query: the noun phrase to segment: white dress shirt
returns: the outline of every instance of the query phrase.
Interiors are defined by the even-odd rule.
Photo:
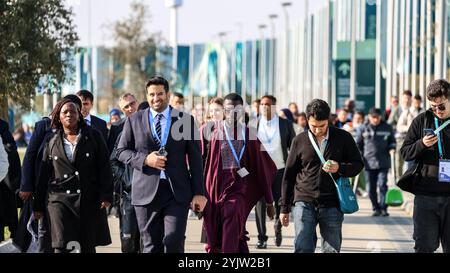
[[[261,116],[259,124],[258,133],[258,137],[262,143],[268,153],[271,157],[275,164],[278,170],[285,167],[285,163],[283,157],[279,125],[279,116],[275,115],[271,120],[267,120],[265,116]]]

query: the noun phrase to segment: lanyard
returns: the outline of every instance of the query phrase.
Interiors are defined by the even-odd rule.
[[[438,119],[435,116],[435,127],[437,128],[435,131],[436,136],[437,134],[438,139],[438,143],[439,155],[442,160],[444,158],[442,145],[440,131],[442,130],[450,124],[450,120],[447,121],[440,126],[439,125]]]
[[[156,130],[153,125],[154,123],[154,119],[151,110],[149,110],[150,114],[149,116],[150,120],[150,126],[152,133],[153,137],[157,139],[160,144],[161,147],[165,147],[166,143],[167,143],[168,135],[170,130],[171,122],[171,114],[172,110],[173,109],[169,108],[169,117],[167,121],[163,136],[162,137],[162,141],[156,133]]]
[[[245,149],[246,145],[245,138],[245,126],[243,126],[243,138],[244,144],[242,149],[238,158],[237,153],[230,139],[229,135],[225,126],[224,125],[225,136],[226,134],[226,139],[236,161],[239,167],[240,167],[240,162],[243,156]]]

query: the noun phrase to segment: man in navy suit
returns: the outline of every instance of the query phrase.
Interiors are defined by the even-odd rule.
[[[103,120],[95,116],[90,114],[90,110],[92,109],[93,105],[94,98],[93,95],[90,91],[86,90],[81,90],[76,93],[76,94],[80,99],[82,102],[82,107],[81,111],[84,118],[87,124],[97,130],[101,133],[106,144],[107,142],[108,136],[108,132],[107,123]]]
[[[192,116],[178,111],[169,106],[169,83],[163,78],[155,75],[146,84],[147,99],[151,108],[137,112],[126,120],[118,146],[117,153],[117,158],[125,164],[129,164],[134,168],[132,183],[131,199],[134,207],[143,244],[143,253],[170,252],[184,253],[184,242],[189,206],[195,211],[202,212],[208,200],[204,197],[204,189],[202,163],[198,131]],[[186,161],[186,157],[189,162],[189,169]]]

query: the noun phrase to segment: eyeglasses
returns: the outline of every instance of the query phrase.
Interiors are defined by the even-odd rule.
[[[136,104],[136,101],[134,101],[124,106],[123,109],[127,110]]]
[[[442,103],[438,105],[430,105],[430,106],[432,110],[432,111],[436,112],[438,110],[442,111],[446,110],[447,106],[446,108],[446,105],[448,102],[449,101]]]

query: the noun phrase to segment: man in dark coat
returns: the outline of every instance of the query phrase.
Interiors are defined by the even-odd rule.
[[[169,84],[163,77],[154,76],[146,83],[147,99],[151,108],[136,113],[127,118],[118,146],[117,155],[120,161],[133,167],[132,196],[132,202],[134,206],[143,243],[143,252],[184,252],[184,242],[189,204],[193,210],[202,211],[205,205],[202,162],[198,132],[192,116],[178,111],[169,106]],[[189,170],[187,162],[187,158],[189,162]]]
[[[315,252],[317,241],[316,229],[319,224],[322,241],[322,252],[329,253],[340,252],[342,240],[342,224],[344,219],[334,181],[342,177],[354,177],[363,169],[363,161],[353,138],[350,133],[329,125],[330,109],[326,101],[315,99],[307,105],[306,110],[310,130],[303,132],[294,138],[286,164],[285,173],[282,181],[281,210],[280,219],[284,227],[289,225],[289,213],[293,211],[295,230],[295,252]],[[328,164],[322,164],[320,158],[314,148],[311,141],[315,141]]]
[[[86,90],[81,90],[76,93],[76,94],[80,99],[82,102],[82,108],[81,110],[86,123],[90,126],[99,131],[104,139],[105,143],[107,142],[108,136],[108,130],[106,121],[103,120],[95,116],[90,114],[90,112],[93,107],[94,98],[92,93],[90,91]]]
[[[274,227],[275,235],[275,245],[279,247],[282,241],[282,226],[279,218],[280,210],[279,201],[281,194],[281,182],[284,172],[289,149],[293,138],[295,137],[295,133],[292,122],[286,119],[279,118],[276,112],[276,97],[269,95],[261,97],[260,106],[260,116],[256,121],[256,129],[258,133],[258,138],[263,144],[265,149],[269,154],[277,167],[277,173],[272,186],[272,192],[275,205],[275,223]],[[256,247],[260,249],[267,248],[266,221],[266,205],[270,206],[271,204],[266,204],[265,200],[261,199],[255,207],[255,212],[258,235],[258,243]]]
[[[7,177],[2,181],[0,181],[0,241],[4,240],[3,228],[8,226],[11,233],[11,238],[15,237],[18,222],[17,213],[16,192],[18,189],[20,183],[21,173],[20,159],[17,151],[17,147],[13,137],[9,130],[9,126],[7,122],[0,119],[0,134],[5,150],[8,155],[8,161],[9,165]]]
[[[135,211],[131,201],[131,197],[133,170],[131,165],[120,162],[117,157],[117,147],[123,128],[126,118],[129,117],[136,112],[138,106],[134,95],[130,93],[126,93],[119,98],[119,108],[124,112],[126,117],[111,126],[110,133],[108,141],[115,141],[115,145],[112,146],[112,151],[110,157],[111,168],[113,172],[114,190],[115,195],[114,197],[115,203],[119,202],[118,207],[118,212],[120,228],[121,249],[123,253],[136,253],[140,252],[140,238]]]
[[[368,122],[360,127],[357,133],[356,142],[359,149],[363,157],[365,165],[365,177],[367,178],[369,185],[369,195],[372,205],[373,212],[372,216],[389,216],[387,210],[387,206],[385,202],[386,194],[388,190],[387,181],[387,175],[390,167],[392,167],[390,157],[395,155],[396,143],[392,126],[381,120],[381,110],[373,107],[369,112]],[[377,191],[379,188],[379,195]]]

